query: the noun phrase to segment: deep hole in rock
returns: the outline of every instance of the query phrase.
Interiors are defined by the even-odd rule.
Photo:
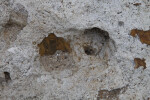
[[[10,73],[8,72],[4,72],[6,82],[9,82],[7,81],[11,80]]]
[[[85,45],[84,50],[87,55],[93,55],[94,53],[94,51],[92,47],[90,46],[86,46]]]
[[[99,29],[100,28],[95,27],[94,28],[88,29],[87,28],[84,32],[82,41],[84,41],[83,46],[83,47],[85,54],[89,55],[98,56],[101,58],[105,59],[109,59],[107,58],[110,57],[116,49],[115,46],[115,42],[109,37],[109,33],[107,31]]]
[[[46,36],[40,44],[38,44],[39,49],[39,53],[41,56],[48,55],[54,55],[57,50],[60,50],[64,52],[71,52],[71,50],[69,42],[65,41],[65,39],[61,37],[58,37],[53,33],[49,34],[48,36],[47,38]]]

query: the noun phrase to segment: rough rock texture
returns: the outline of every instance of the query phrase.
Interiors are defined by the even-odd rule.
[[[130,34],[132,29],[144,30],[142,31],[150,30],[150,0],[70,0],[0,0],[0,75],[0,100],[97,100],[101,99],[108,100],[148,100],[150,96],[150,46],[147,44],[142,44],[140,40],[141,36],[133,38]],[[49,33],[54,33],[55,39],[51,38],[45,43],[43,47],[46,48],[44,52],[49,52],[50,50],[54,50],[53,52],[47,55],[40,55],[40,46],[37,45],[43,43],[41,42],[51,34]],[[139,67],[135,69],[134,58],[144,58],[145,60],[146,68]],[[149,37],[149,33],[147,33]]]

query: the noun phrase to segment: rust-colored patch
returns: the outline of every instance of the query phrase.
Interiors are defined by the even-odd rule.
[[[62,37],[58,37],[54,34],[53,33],[49,34],[49,36],[44,38],[42,42],[39,44],[38,43],[38,47],[41,49],[39,49],[39,53],[41,56],[46,55],[52,55],[58,50],[60,50],[66,52],[71,52],[71,50],[69,42],[66,42]]]
[[[141,43],[144,43],[150,45],[150,30],[146,31],[135,29],[131,30],[131,31],[130,35],[134,37],[137,35],[139,36]]]
[[[135,3],[132,5],[136,6],[140,6],[142,4],[140,3]]]
[[[128,86],[127,84],[127,86],[120,88],[115,89],[108,91],[110,90],[100,90],[98,93],[98,95],[97,100],[105,99],[106,100],[119,100],[118,95],[121,93],[125,92]]]
[[[135,65],[134,69],[135,67],[135,69],[140,67],[141,66],[145,67],[143,68],[146,69],[146,65],[144,57],[143,59],[138,58],[134,58]]]

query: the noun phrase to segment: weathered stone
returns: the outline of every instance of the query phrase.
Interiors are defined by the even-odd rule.
[[[150,19],[149,17],[150,13],[150,4],[149,0],[111,0],[113,1],[107,0],[0,0],[0,75],[0,100],[95,100],[98,98],[120,100],[147,100],[150,95],[150,52],[149,41]],[[134,69],[134,57],[143,58],[147,60],[138,65],[138,61],[136,67],[143,65],[145,69],[140,68]],[[10,75],[6,74],[7,79],[12,81],[10,82],[6,82],[4,72],[10,72]],[[120,87],[126,87],[126,84],[130,84],[124,93]],[[136,34],[140,39],[131,37],[136,37]],[[138,29],[135,31],[130,31],[133,29]],[[97,92],[100,91],[102,95]],[[139,60],[143,62],[143,59]]]

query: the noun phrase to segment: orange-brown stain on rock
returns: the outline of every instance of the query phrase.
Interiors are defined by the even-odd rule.
[[[143,68],[146,69],[146,65],[144,57],[143,59],[138,58],[134,58],[135,66],[134,68],[136,69],[140,67],[141,66],[145,67]]]
[[[59,37],[58,38],[55,34],[51,33],[52,34],[49,34],[47,38],[46,36],[40,44],[38,44],[39,49],[39,53],[41,56],[46,55],[51,55],[56,54],[54,53],[58,50],[60,50],[64,52],[71,52],[71,50],[69,42],[67,42],[63,39],[65,38]]]
[[[109,100],[119,100],[119,96],[118,98],[119,94],[120,94],[125,92],[128,87],[128,84],[127,86],[120,88],[115,89],[108,91],[110,90],[102,90],[98,91],[98,93],[97,100],[102,100],[100,99]]]
[[[140,3],[135,3],[132,5],[136,6],[140,6],[142,4]]]
[[[131,30],[131,31],[130,35],[134,37],[136,37],[137,34],[140,39],[141,43],[144,43],[150,45],[150,30],[146,31],[135,29]]]

